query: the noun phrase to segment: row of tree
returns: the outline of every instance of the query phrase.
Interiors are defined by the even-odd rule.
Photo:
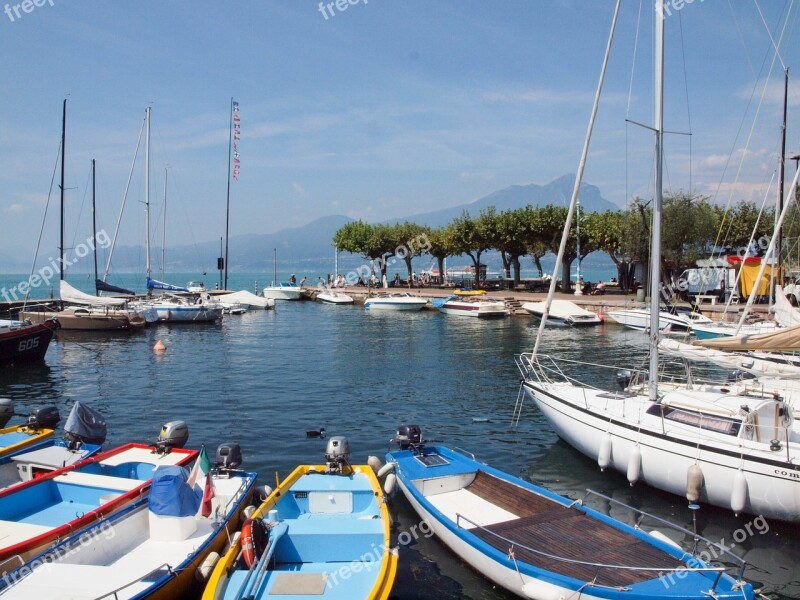
[[[541,277],[543,273],[541,260],[548,252],[557,253],[567,216],[567,208],[553,205],[528,207],[498,212],[491,206],[474,218],[466,210],[445,227],[433,228],[408,222],[393,224],[369,224],[359,220],[346,224],[335,233],[333,243],[339,250],[362,255],[386,274],[387,261],[394,256],[404,259],[410,279],[412,272],[412,258],[427,253],[437,259],[440,273],[444,272],[443,264],[446,257],[465,255],[473,262],[476,284],[480,284],[481,256],[490,249],[500,252],[506,276],[519,284],[521,259],[529,255]],[[768,209],[760,212],[754,203],[741,201],[730,210],[710,203],[706,197],[678,193],[665,196],[662,215],[663,271],[687,268],[712,251],[733,253],[748,246],[755,230],[755,239],[763,239],[773,231],[774,212]],[[621,288],[628,289],[632,264],[649,262],[649,237],[652,212],[649,201],[635,199],[625,210],[580,213],[580,260],[595,251],[606,252],[617,267]],[[577,220],[574,219],[562,266],[562,290],[570,289],[570,266],[578,257]]]

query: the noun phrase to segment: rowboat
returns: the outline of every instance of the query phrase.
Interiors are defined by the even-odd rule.
[[[0,489],[5,489],[39,477],[43,474],[74,464],[99,452],[106,435],[105,419],[98,413],[78,400],[73,406],[64,428],[65,434],[63,438],[48,437],[36,443],[6,454],[0,458]],[[56,407],[50,407],[50,413],[55,421],[52,426],[57,426],[58,412],[53,415],[52,410]],[[33,413],[37,416],[41,411]]]
[[[390,518],[377,477],[369,465],[349,465],[349,445],[346,438],[337,435],[328,440],[325,466],[301,465],[279,484],[242,527],[242,535],[214,568],[202,600],[227,599],[272,599],[309,597],[342,600],[383,600],[389,597],[397,569],[397,553],[390,546]]]
[[[181,466],[161,466],[155,471],[149,495],[54,546],[0,580],[3,598],[41,598],[67,595],[71,598],[91,599],[105,597],[125,599],[190,597],[199,593],[215,561],[239,528],[242,513],[251,500],[255,487],[256,473],[237,470],[238,463],[225,462],[231,456],[242,457],[237,445],[229,444],[218,448],[216,461],[211,465],[203,450],[191,475]],[[204,500],[203,488],[210,486],[214,493]],[[203,477],[203,463],[210,469]]]
[[[0,399],[0,458],[8,456],[15,453],[35,446],[53,437],[55,428],[60,420],[60,416],[56,407],[52,406],[43,407],[35,410],[29,415],[25,423],[9,427],[4,427],[12,417],[16,415],[12,402],[7,399]]]
[[[182,422],[170,422],[163,429],[155,446],[130,443],[96,455],[82,462],[51,472],[12,488],[0,491],[0,527],[4,535],[0,540],[0,576],[28,561],[54,542],[91,525],[103,517],[130,504],[148,492],[155,467],[162,465],[185,465],[195,458],[199,452],[173,446],[174,441],[164,438],[164,430],[185,428]]]
[[[468,564],[498,585],[520,597],[547,600],[570,597],[617,599],[671,598],[753,598],[753,587],[742,580],[744,562],[737,577],[726,574],[724,567],[713,567],[696,555],[683,550],[661,533],[652,534],[626,524],[585,505],[582,500],[573,501],[481,463],[472,456],[441,446],[425,446],[418,425],[401,426],[394,440],[400,445],[400,450],[388,453],[386,457],[407,500],[443,543]],[[724,549],[679,527],[687,539],[700,540],[714,548],[716,558]],[[610,498],[602,496],[602,501],[624,506]],[[645,514],[637,510],[639,522]]]

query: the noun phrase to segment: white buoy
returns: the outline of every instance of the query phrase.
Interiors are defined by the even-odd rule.
[[[269,497],[273,492],[273,488],[270,486],[265,484],[263,487],[263,494],[262,501]]]
[[[378,470],[377,475],[378,478],[382,478],[385,475],[394,471],[394,463],[387,463]]]
[[[632,487],[639,479],[641,474],[641,463],[642,457],[639,445],[636,445],[630,452],[627,470],[627,479]]]
[[[689,502],[694,503],[699,501],[701,492],[704,482],[703,474],[701,468],[696,464],[692,464],[687,472],[686,497]]]
[[[745,509],[748,489],[747,480],[742,470],[740,469],[735,473],[731,495],[731,508],[734,512],[736,516]]]
[[[602,438],[599,450],[597,462],[601,469],[604,470],[610,465],[612,446],[612,439],[610,434],[606,433]]]
[[[379,457],[373,456],[369,456],[367,462],[367,463],[372,469],[376,474],[381,470],[382,463]]]
[[[386,478],[383,489],[386,496],[391,495],[395,487],[397,478],[394,473],[389,473]]]
[[[207,582],[220,556],[217,552],[211,552],[199,566],[197,567],[195,575],[197,580],[202,583]]]

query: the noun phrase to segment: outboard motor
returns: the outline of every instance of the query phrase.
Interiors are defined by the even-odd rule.
[[[240,445],[235,443],[228,443],[226,444],[221,444],[217,449],[214,464],[214,468],[230,470],[235,469],[242,464],[242,455]]]
[[[67,441],[70,449],[77,449],[84,443],[100,445],[104,443],[107,433],[107,428],[106,421],[102,414],[77,400],[72,408],[65,425],[65,433],[64,437]]]
[[[616,373],[616,382],[622,391],[625,391],[630,384],[633,378],[633,371],[626,369],[625,370],[621,370]]]
[[[160,433],[156,441],[155,446],[158,453],[168,453],[174,448],[183,448],[188,440],[189,436],[189,432],[187,424],[183,421],[172,421],[163,425]]]
[[[420,445],[422,440],[421,428],[417,425],[409,424],[404,424],[399,426],[395,438],[389,441],[399,444],[400,450],[406,450],[414,446]]]
[[[754,379],[757,377],[752,373],[738,369],[737,369],[730,372],[727,376],[727,380],[730,382],[736,382],[748,379]]]
[[[0,398],[0,428],[4,428],[7,424],[10,419],[15,415],[13,403],[11,399],[5,398]]]
[[[28,418],[27,424],[30,429],[55,429],[60,421],[60,415],[56,406],[49,405],[33,410]]]
[[[327,444],[325,456],[329,472],[337,473],[341,473],[345,465],[349,467],[350,448],[348,439],[344,436],[335,436],[330,438]]]

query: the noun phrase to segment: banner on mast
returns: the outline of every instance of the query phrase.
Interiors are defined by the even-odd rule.
[[[232,136],[233,144],[232,148],[233,152],[233,178],[238,181],[238,176],[240,172],[240,156],[238,150],[238,142],[240,139],[240,124],[239,103],[232,100]]]

